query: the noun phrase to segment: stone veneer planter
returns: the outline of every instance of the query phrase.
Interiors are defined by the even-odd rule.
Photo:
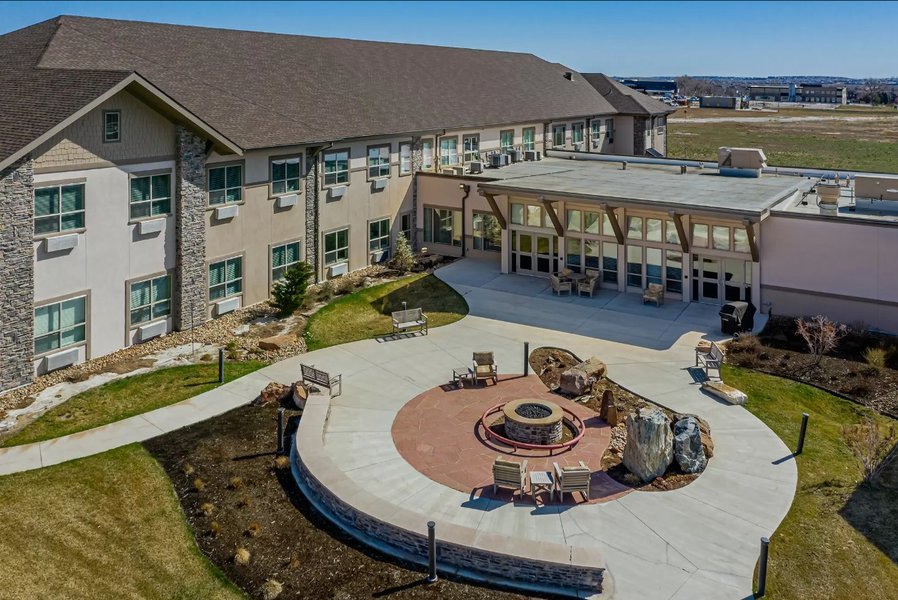
[[[536,399],[522,399],[509,402],[503,407],[505,434],[511,439],[529,444],[552,445],[561,442],[563,433],[563,410],[557,405],[547,401]]]
[[[314,506],[333,523],[360,541],[395,557],[418,564],[427,564],[427,516],[396,505],[366,492],[343,473],[329,457],[322,440],[330,409],[329,398],[313,395],[308,400],[291,448],[293,476],[300,488]],[[597,549],[548,543],[535,543],[458,525],[436,521],[438,570],[485,583],[502,585],[526,591],[566,595],[574,597],[612,591],[605,575],[604,558]]]

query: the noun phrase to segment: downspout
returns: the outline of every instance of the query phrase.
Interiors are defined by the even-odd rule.
[[[313,237],[312,244],[315,259],[314,270],[314,282],[321,281],[321,263],[319,235],[319,224],[320,220],[319,215],[319,208],[320,178],[318,156],[324,151],[334,147],[334,142],[330,142],[328,145],[318,147],[311,155],[310,162],[314,171],[315,186],[314,191]],[[308,209],[306,215],[308,219]]]
[[[470,193],[471,187],[469,184],[459,184],[460,189],[464,191],[464,195],[462,198],[462,216],[461,227],[462,251],[461,255],[463,259],[466,255],[466,237],[465,233],[466,211],[466,201]]]

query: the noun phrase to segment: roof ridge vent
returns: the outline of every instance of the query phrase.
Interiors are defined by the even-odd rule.
[[[568,81],[573,81],[573,75],[574,75],[572,71],[566,71],[564,74],[565,79],[570,80]]]

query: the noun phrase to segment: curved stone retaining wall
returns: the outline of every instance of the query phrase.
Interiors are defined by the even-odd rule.
[[[322,438],[328,415],[328,398],[312,397],[306,405],[292,448],[293,475],[301,489],[315,506],[334,523],[361,541],[398,558],[420,564],[427,564],[426,516],[391,504],[366,492],[347,477],[327,455]],[[471,579],[531,591],[578,596],[608,591],[603,558],[597,550],[564,545],[526,542],[449,523],[437,523],[438,569]]]

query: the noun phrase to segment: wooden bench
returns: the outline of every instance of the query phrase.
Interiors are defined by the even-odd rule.
[[[394,334],[406,331],[410,329],[417,328],[427,336],[428,330],[428,318],[423,312],[422,308],[415,308],[392,312],[392,325]]]
[[[332,397],[341,395],[342,391],[342,375],[338,375],[331,377],[327,372],[317,369],[312,366],[301,364],[302,382],[304,383],[309,382],[328,389]],[[336,388],[337,392],[333,393]]]
[[[696,349],[696,361],[695,366],[700,366],[704,368],[706,375],[710,377],[709,369],[716,369],[719,377],[721,367],[724,357],[724,353],[717,343],[711,342],[709,352],[703,352]]]

